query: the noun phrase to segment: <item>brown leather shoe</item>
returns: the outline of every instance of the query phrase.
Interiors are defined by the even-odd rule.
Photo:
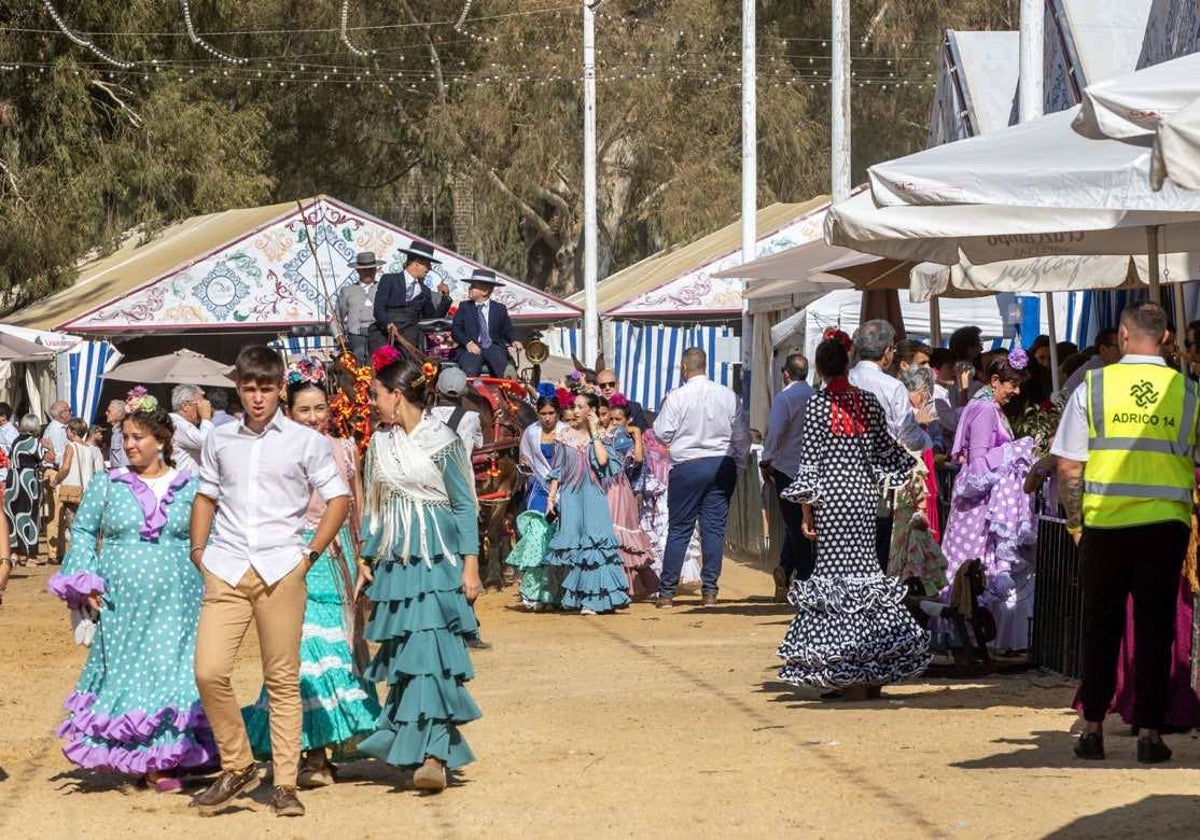
[[[252,764],[241,771],[222,771],[213,783],[194,798],[188,806],[208,810],[212,810],[220,808],[238,796],[255,790],[260,783],[257,766]]]
[[[447,787],[447,778],[444,765],[428,759],[422,766],[415,771],[413,778],[414,789],[430,792],[441,792]]]
[[[663,609],[674,608],[674,602],[672,597],[659,596],[656,600],[655,603],[656,608]]]
[[[790,584],[788,572],[781,567],[776,567],[773,571],[774,593],[773,600],[777,603],[786,603],[789,586]]]
[[[271,807],[276,817],[301,817],[305,815],[305,808],[298,798],[295,786],[276,786],[272,791]]]
[[[717,594],[713,593],[709,593],[707,594],[703,594],[702,599],[702,606],[705,607],[717,606]]]

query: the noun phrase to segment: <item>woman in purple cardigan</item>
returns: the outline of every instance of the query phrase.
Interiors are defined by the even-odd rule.
[[[962,466],[954,485],[949,518],[942,545],[947,561],[947,575],[952,584],[958,569],[969,560],[982,559],[987,575],[987,588],[978,601],[995,615],[998,636],[991,645],[999,650],[1021,650],[1028,647],[1028,626],[1033,607],[1033,564],[1036,545],[1036,531],[1031,497],[1024,492],[1024,479],[1034,461],[1032,437],[1015,440],[1003,408],[1018,394],[1027,374],[1028,356],[1018,348],[1007,357],[994,360],[986,370],[988,385],[974,395],[962,412],[950,457]]]

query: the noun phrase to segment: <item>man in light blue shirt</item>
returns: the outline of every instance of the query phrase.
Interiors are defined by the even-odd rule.
[[[125,403],[118,398],[110,401],[106,411],[106,421],[110,429],[110,439],[107,456],[108,466],[112,468],[124,467],[129,465],[128,458],[124,450],[124,441],[122,424],[126,414]]]
[[[69,404],[63,401],[55,401],[49,408],[50,421],[43,432],[43,443],[48,444],[53,451],[52,465],[57,469],[65,453],[68,440],[66,423],[71,417]]]
[[[7,455],[11,455],[11,447],[19,435],[19,431],[15,425],[10,422],[12,411],[11,405],[5,402],[0,402],[0,449]],[[7,468],[0,468],[0,487],[6,480],[8,472]]]
[[[786,500],[781,495],[795,479],[801,456],[802,431],[806,406],[814,391],[807,381],[809,366],[805,355],[795,353],[788,356],[783,367],[783,387],[773,402],[768,422],[768,431],[760,463],[764,484],[772,484],[779,501],[785,530],[781,545],[779,564],[774,571],[775,601],[785,602],[788,588],[793,579],[808,580],[814,569],[813,545],[802,534],[802,505]]]

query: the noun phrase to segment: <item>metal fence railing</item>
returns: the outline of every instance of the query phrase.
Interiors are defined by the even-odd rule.
[[[1057,515],[1058,511],[1048,512],[1039,495],[1038,537],[1036,561],[1036,583],[1031,635],[1031,651],[1035,665],[1074,678],[1081,678],[1083,658],[1083,596],[1079,553],[1071,537],[1066,530],[1065,520]]]

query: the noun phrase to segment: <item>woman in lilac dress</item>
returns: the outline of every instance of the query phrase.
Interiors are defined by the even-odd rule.
[[[991,645],[1000,650],[1021,650],[1028,647],[1028,623],[1032,615],[1034,582],[1033,563],[1036,546],[1036,529],[1031,498],[1024,490],[1024,479],[1035,460],[1032,437],[1015,440],[1003,408],[1018,394],[1026,376],[1028,357],[1019,348],[1005,358],[995,358],[984,373],[988,384],[974,395],[962,412],[950,457],[962,466],[954,485],[950,513],[942,545],[947,561],[947,576],[952,584],[959,567],[974,558],[983,561],[988,584],[979,602],[996,616],[997,637]]]

